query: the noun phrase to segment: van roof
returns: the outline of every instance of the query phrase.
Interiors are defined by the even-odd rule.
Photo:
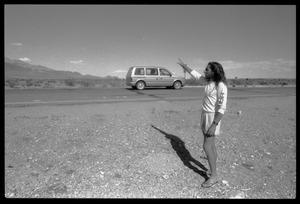
[[[167,69],[165,67],[159,66],[132,66],[132,68],[162,68]],[[131,67],[130,66],[130,68],[131,68]]]

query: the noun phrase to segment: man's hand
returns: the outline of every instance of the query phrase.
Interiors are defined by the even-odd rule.
[[[178,57],[179,62],[176,62],[185,70],[183,71],[187,71],[189,73],[190,70],[188,69],[187,64],[183,63],[183,61],[179,58]]]
[[[185,64],[184,64],[182,60],[179,58],[178,57],[179,62],[177,62],[178,64],[184,67],[185,66],[187,65]]]
[[[208,130],[206,134],[209,138],[210,137],[214,135],[216,129],[216,125],[214,124],[212,124]]]
[[[217,125],[216,125],[213,123],[212,123],[206,134],[208,137],[209,135],[209,137],[214,135]],[[216,121],[214,122],[219,123],[221,120],[223,116],[223,114],[219,112],[216,112],[214,116],[214,120],[212,121]]]

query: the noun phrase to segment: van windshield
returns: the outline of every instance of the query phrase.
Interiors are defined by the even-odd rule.
[[[171,75],[171,73],[165,69],[160,69],[160,75],[172,76]]]

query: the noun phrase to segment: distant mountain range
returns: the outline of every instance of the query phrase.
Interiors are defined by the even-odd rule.
[[[6,57],[5,58],[5,80],[17,78],[26,79],[70,79],[68,78],[77,79],[101,79],[102,77],[95,76],[89,75],[83,75],[78,72],[64,71],[54,70],[54,69],[39,65],[33,65],[20,60],[13,60]]]

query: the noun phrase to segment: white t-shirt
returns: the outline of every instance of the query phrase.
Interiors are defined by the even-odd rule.
[[[219,82],[218,88],[215,83],[216,82],[210,82],[209,84],[205,86],[204,92],[204,96],[203,100],[202,109],[206,112],[219,112],[223,114],[225,113],[227,101],[227,97],[228,91],[227,87],[223,82]],[[200,78],[202,75],[196,71],[194,69],[191,73],[191,75],[197,79],[201,79]]]

